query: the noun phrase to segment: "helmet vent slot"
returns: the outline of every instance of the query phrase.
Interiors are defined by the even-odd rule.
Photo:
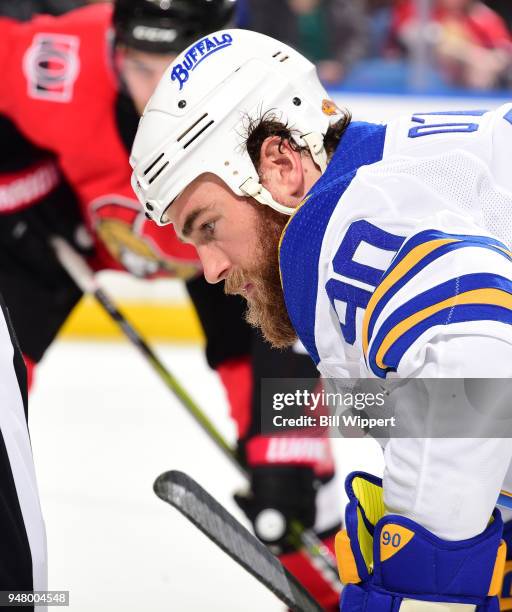
[[[153,167],[161,160],[164,155],[163,151],[144,171],[143,174],[146,175],[150,172]]]
[[[286,54],[281,51],[278,51],[272,55],[272,57],[282,63],[288,59],[289,59],[289,55]]]
[[[214,120],[211,120],[206,124],[189,139],[183,146],[184,150],[185,149],[195,140],[204,132],[214,123]]]
[[[166,161],[165,163],[161,165],[159,169],[154,173],[152,177],[148,179],[149,184],[153,183],[153,182],[169,164],[169,161]]]
[[[186,129],[177,139],[178,143],[179,142],[191,131],[202,121],[207,117],[208,113],[204,113],[201,117]]]

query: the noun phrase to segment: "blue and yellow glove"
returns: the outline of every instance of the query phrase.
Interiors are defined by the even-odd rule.
[[[455,542],[442,540],[413,521],[399,515],[385,515],[382,482],[379,478],[356,471],[347,477],[346,486],[349,502],[346,511],[346,529],[336,535],[336,553],[342,582],[346,585],[342,593],[340,604],[340,612],[403,612],[407,611],[436,612],[499,612],[499,605],[497,596],[501,589],[507,545],[501,540],[503,525],[500,512],[496,509],[488,526],[483,533],[467,540]]]

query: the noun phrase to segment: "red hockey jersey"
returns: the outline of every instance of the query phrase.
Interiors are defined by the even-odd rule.
[[[110,4],[95,4],[58,17],[40,16],[29,22],[19,23],[9,19],[0,19],[0,112],[8,116],[31,142],[54,153],[64,174],[78,196],[86,225],[92,232],[97,243],[96,268],[125,269],[139,277],[170,275],[188,278],[200,269],[194,249],[179,242],[171,227],[160,228],[145,218],[131,190],[128,152],[121,138],[116,119],[116,102],[120,88],[113,67],[111,16],[112,10]]]

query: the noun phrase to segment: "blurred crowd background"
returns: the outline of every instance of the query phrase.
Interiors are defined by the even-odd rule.
[[[362,90],[449,93],[457,88],[478,91],[503,90],[512,87],[512,0],[240,0],[239,25],[271,35],[295,46],[317,64],[322,79],[330,85]]]
[[[503,92],[512,88],[512,0],[238,0],[235,26],[256,30],[279,39],[295,47],[316,63],[322,79],[330,87],[360,91],[429,93],[448,94],[458,92]],[[58,5],[63,4],[62,0],[39,0],[38,5],[47,5],[51,13],[59,12]],[[16,0],[18,18],[25,3],[28,15],[33,8],[34,0]],[[66,8],[85,4],[88,0],[65,0]],[[154,0],[166,3],[173,0]]]

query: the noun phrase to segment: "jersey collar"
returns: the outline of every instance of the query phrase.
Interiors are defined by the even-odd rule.
[[[315,320],[318,286],[319,259],[325,232],[330,219],[341,197],[354,177],[359,167],[381,161],[383,152],[386,126],[360,122],[352,122],[346,130],[325,172],[315,184],[290,219],[283,231],[279,245],[279,259],[281,279],[287,310],[293,325],[300,339],[317,365],[320,360],[315,340]]]

